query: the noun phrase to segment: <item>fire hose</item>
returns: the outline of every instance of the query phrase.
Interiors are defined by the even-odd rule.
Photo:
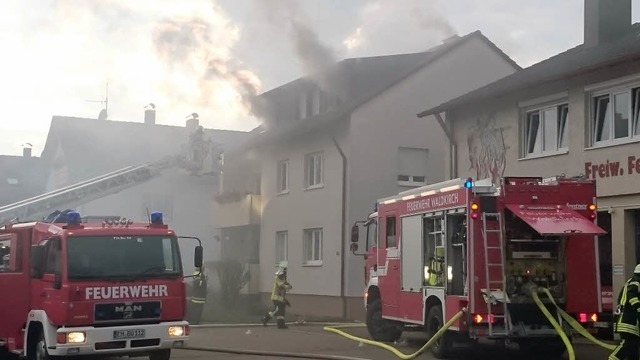
[[[439,329],[422,347],[412,354],[405,354],[394,347],[382,342],[372,340],[355,336],[338,329],[343,328],[347,328],[360,327],[364,326],[363,324],[351,325],[327,326],[323,327],[325,331],[333,332],[346,338],[382,348],[391,352],[399,358],[405,360],[413,359],[422,353],[435,343],[435,341],[439,339],[451,325],[457,321],[463,314],[467,312],[467,308],[464,308],[456,314]]]
[[[531,295],[534,301],[561,338],[567,349],[569,360],[575,360],[575,352],[571,343],[567,335],[561,326],[545,306],[538,295],[538,292],[544,293],[564,320],[581,335],[595,344],[609,350],[614,350],[616,345],[606,343],[593,337],[591,334],[557,304],[549,290],[545,288],[537,288],[537,291],[532,291]],[[391,352],[399,358],[403,360],[413,359],[430,347],[439,338],[443,335],[445,331],[468,310],[464,308],[454,316],[441,328],[418,350],[414,353],[410,354],[404,354],[397,349],[385,343],[355,336],[338,329],[360,327],[364,326],[363,324],[332,326],[325,326],[324,330],[335,333],[352,340],[379,347],[387,350]]]

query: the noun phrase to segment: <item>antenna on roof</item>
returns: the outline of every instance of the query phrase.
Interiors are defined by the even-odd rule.
[[[85,102],[95,102],[104,104],[104,107],[100,112],[98,116],[98,120],[107,120],[108,116],[108,97],[109,85],[107,81],[106,86],[106,90],[105,97],[101,100],[85,100]]]

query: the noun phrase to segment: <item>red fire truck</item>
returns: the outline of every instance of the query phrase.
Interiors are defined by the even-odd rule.
[[[4,249],[4,261],[0,267],[0,350],[13,352],[31,359],[47,359],[53,356],[98,355],[147,355],[152,359],[169,359],[172,348],[185,345],[189,335],[189,323],[184,321],[186,302],[185,287],[177,235],[163,221],[162,212],[151,213],[149,222],[139,223],[124,218],[92,223],[83,222],[78,212],[69,211],[64,222],[36,222],[8,224],[0,227],[0,247]],[[195,267],[202,267],[202,247],[199,239],[191,237],[200,243],[195,249]]]
[[[487,180],[457,179],[406,191],[377,201],[377,210],[364,222],[357,222],[352,229],[352,251],[358,250],[359,224],[364,223],[367,232],[365,262],[367,326],[371,336],[377,341],[394,341],[406,330],[424,330],[432,336],[449,319],[466,307],[467,313],[450,327],[431,349],[436,357],[446,357],[454,343],[490,339],[518,343],[521,350],[536,354],[542,357],[563,355],[565,345],[531,296],[541,288],[548,289],[559,306],[583,324],[596,322],[602,308],[598,264],[597,235],[605,233],[596,223],[596,190],[594,181],[564,178],[544,180],[538,177],[504,177],[497,186]],[[557,315],[557,310],[550,300],[540,295],[550,312]],[[561,316],[555,316],[564,327]]]

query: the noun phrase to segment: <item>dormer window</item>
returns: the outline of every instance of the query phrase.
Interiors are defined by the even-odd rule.
[[[302,92],[301,92],[299,100],[299,119],[304,119],[308,116],[309,112],[308,109],[309,105],[308,96],[306,91]]]
[[[322,94],[320,89],[316,88],[313,92],[312,90],[311,116],[314,116],[320,113],[321,102],[321,98]]]

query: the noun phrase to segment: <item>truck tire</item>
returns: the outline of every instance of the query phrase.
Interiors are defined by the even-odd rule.
[[[152,360],[169,360],[171,356],[171,349],[161,349],[163,350],[158,350],[153,352],[149,354],[149,359]]]
[[[372,338],[377,341],[390,342],[397,340],[402,333],[402,326],[386,319],[382,318],[382,307],[380,299],[375,300],[367,306],[366,317],[366,323],[368,331]]]
[[[441,305],[433,305],[430,309],[427,315],[426,324],[426,330],[429,338],[432,338],[444,324]],[[447,330],[439,339],[437,339],[430,349],[435,358],[441,359],[445,358],[449,355],[452,346],[451,335]]]
[[[56,359],[57,357],[52,356],[48,354],[46,341],[43,330],[39,330],[33,352],[29,356],[29,360],[47,360]]]

